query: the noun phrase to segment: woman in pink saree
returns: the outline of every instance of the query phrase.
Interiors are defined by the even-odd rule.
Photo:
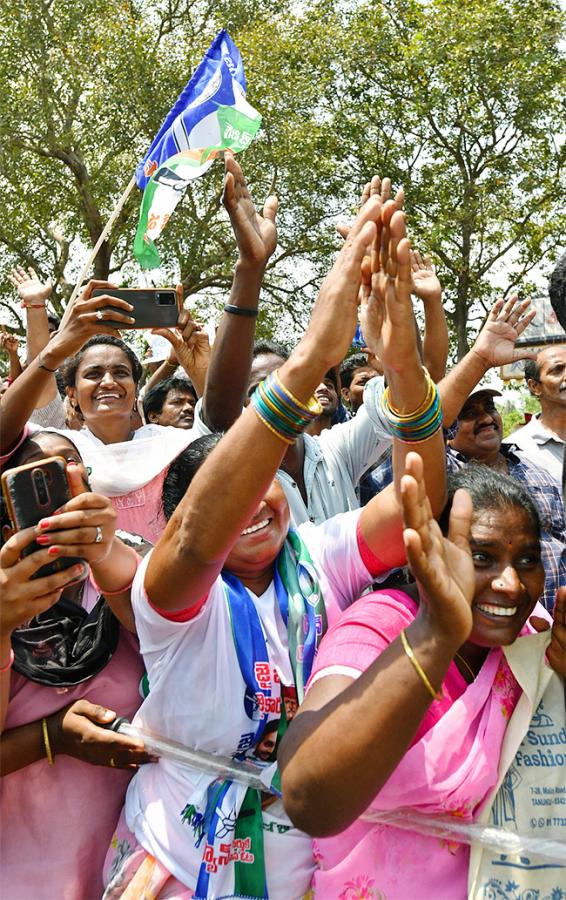
[[[314,896],[326,900],[401,900],[411,897],[458,900],[467,896],[469,847],[360,818],[366,810],[386,812],[401,809],[431,817],[451,815],[472,822],[497,786],[500,751],[508,722],[522,691],[501,650],[524,634],[549,627],[545,620],[530,619],[543,585],[536,509],[519,483],[478,465],[452,476],[444,532],[431,516],[418,463],[402,479],[407,556],[418,583],[403,590],[380,591],[362,598],[330,629],[321,645],[309,683],[307,696],[285,737],[279,755],[285,806],[293,823],[318,839],[314,841],[318,868],[313,880]],[[553,639],[546,657],[563,676],[566,590],[561,590],[556,606]]]

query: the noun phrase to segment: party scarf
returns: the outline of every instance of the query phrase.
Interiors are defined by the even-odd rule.
[[[248,788],[242,798],[243,787],[228,780],[212,786],[204,815],[206,842],[194,898],[208,898],[210,874],[219,863],[234,862],[234,896],[250,898],[268,898],[264,856],[261,796],[257,790]],[[275,567],[274,582],[281,615],[287,628],[289,653],[299,704],[303,700],[306,684],[310,675],[317,647],[327,627],[326,613],[316,571],[307,548],[297,532],[290,530]],[[269,656],[259,614],[247,590],[233,574],[223,571],[222,576],[230,618],[234,643],[242,676],[246,686],[245,709],[254,727],[253,746],[261,739],[270,713],[274,709]],[[217,843],[223,833],[222,822],[227,820],[239,808],[235,824],[234,839],[231,845]],[[284,705],[280,702],[281,710],[277,746],[287,726]],[[278,771],[272,783],[280,788]]]

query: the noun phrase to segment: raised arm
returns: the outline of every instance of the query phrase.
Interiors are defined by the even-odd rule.
[[[0,450],[3,455],[15,445],[50,381],[54,381],[53,374],[66,358],[75,354],[91,336],[101,333],[118,335],[117,330],[103,324],[106,318],[130,324],[134,321],[128,314],[132,308],[126,301],[107,295],[91,298],[92,291],[96,288],[106,288],[111,289],[116,286],[106,282],[90,281],[82,294],[74,304],[70,317],[49,343],[27,367],[20,377],[0,399],[1,428],[0,432]]]
[[[314,836],[326,836],[342,831],[364,812],[404,756],[433,698],[397,637],[356,681],[342,675],[328,675],[314,682],[283,739],[278,755],[285,809],[296,826]],[[471,603],[474,589],[474,574],[468,539],[472,511],[470,496],[462,490],[454,496],[448,539],[442,537],[437,522],[432,518],[422,476],[422,463],[415,454],[406,460],[409,473],[402,482],[407,555],[419,585],[422,600],[417,617],[405,630],[407,639],[433,691],[439,690],[451,660],[472,629]],[[333,641],[331,631],[325,640]]]
[[[536,358],[536,353],[525,349],[515,349],[515,342],[534,318],[536,314],[535,310],[528,311],[530,299],[519,302],[517,297],[513,296],[506,302],[499,300],[495,303],[471,350],[463,358],[441,381],[438,386],[442,401],[445,428],[450,427],[457,417],[466,399],[490,368],[507,364],[523,358]]]
[[[152,602],[160,608],[172,610],[191,607],[204,597],[220,571],[233,545],[256,511],[273,479],[288,445],[261,421],[252,407],[248,407],[222,439],[196,474],[187,492],[171,518],[150,559],[146,572],[145,585]],[[357,306],[361,264],[366,246],[376,234],[376,223],[381,213],[381,202],[376,198],[363,207],[331,271],[323,283],[306,333],[289,359],[280,369],[279,376],[286,389],[303,404],[307,403],[326,372],[342,359],[352,339],[357,321]]]
[[[241,413],[248,384],[260,291],[266,264],[276,248],[277,234],[275,223],[278,202],[275,196],[267,198],[261,217],[256,211],[239,164],[233,156],[227,154],[225,161],[226,170],[224,200],[236,239],[239,253],[228,303],[219,325],[211,355],[201,414],[204,422],[212,431],[223,431],[228,429]]]
[[[8,377],[12,383],[22,374],[22,368],[18,355],[19,341],[17,335],[9,332],[0,326],[0,350],[5,351],[8,357],[9,365]]]
[[[378,355],[384,368],[389,390],[389,407],[400,417],[422,418],[419,411],[431,405],[435,387],[427,381],[419,356],[411,298],[411,266],[409,241],[405,238],[405,215],[389,202],[384,208],[379,265],[379,271],[372,276],[372,290],[362,304],[362,329],[369,348]],[[425,439],[416,444],[411,442],[424,436],[405,430],[404,440],[394,439],[393,460],[396,488],[392,486],[376,496],[364,507],[360,519],[360,530],[367,544],[386,566],[394,568],[407,562],[402,536],[402,514],[399,491],[400,476],[405,471],[405,457],[411,449],[417,448],[423,460],[426,474],[426,486],[434,514],[439,514],[444,505],[446,484],[445,457],[440,421],[441,413],[439,409],[436,418],[432,420]],[[434,432],[427,437],[429,429]]]
[[[11,271],[9,278],[17,291],[26,314],[26,328],[27,364],[29,365],[48,344],[50,335],[46,304],[52,290],[52,284],[50,278],[45,282],[41,281],[32,267],[28,268],[27,272],[21,265]],[[51,377],[47,382],[35,408],[43,408],[58,395],[55,379]]]
[[[183,368],[193,385],[198,397],[204,396],[206,378],[211,356],[211,349],[208,336],[201,325],[192,319],[189,312],[186,310],[182,312],[177,329],[153,329],[152,333],[166,338],[171,343],[171,350],[168,360],[152,375],[147,384],[146,390],[149,390],[161,381],[171,376],[179,364]]]
[[[449,335],[442,300],[442,292],[441,285],[428,256],[422,257],[418,251],[411,251],[412,287],[413,293],[423,301],[425,320],[425,331],[423,341],[423,356],[424,362],[434,382],[438,383],[445,375],[449,344]]]

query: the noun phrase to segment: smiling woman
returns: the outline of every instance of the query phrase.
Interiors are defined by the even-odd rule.
[[[437,838],[358,819],[365,810],[386,811],[405,809],[430,816],[454,815],[471,822],[498,785],[500,756],[509,720],[521,696],[521,687],[502,649],[546,626],[544,622],[528,623],[544,585],[538,513],[527,491],[514,480],[477,464],[448,477],[449,499],[438,524],[432,520],[420,479],[403,479],[406,547],[417,583],[403,590],[378,591],[360,598],[327,633],[317,656],[306,697],[284,739],[279,753],[285,806],[294,824],[321,838],[317,843],[319,866],[312,885],[320,897],[349,896],[348,887],[365,880],[378,896],[401,900],[413,895],[418,882],[420,897],[438,900],[464,900],[467,896],[469,847],[441,842]],[[541,651],[533,647],[533,664],[537,666]]]

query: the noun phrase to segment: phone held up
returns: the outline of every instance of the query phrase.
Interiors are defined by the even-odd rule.
[[[141,329],[167,327],[171,328],[177,325],[179,314],[182,308],[183,297],[182,284],[174,288],[106,289],[95,289],[92,293],[92,297],[106,295],[125,300],[134,307],[130,314],[136,321],[130,325],[115,321],[104,319],[104,324],[119,329]],[[112,311],[112,306],[102,308],[106,311]]]
[[[1,475],[2,489],[13,528],[18,531],[37,525],[40,520],[51,515],[72,498],[66,472],[66,461],[61,457],[51,457],[35,463],[31,463],[7,470]],[[64,570],[82,561],[78,558],[62,557],[41,567],[31,578],[41,578]],[[33,541],[22,553],[26,556],[43,549],[37,542]]]

